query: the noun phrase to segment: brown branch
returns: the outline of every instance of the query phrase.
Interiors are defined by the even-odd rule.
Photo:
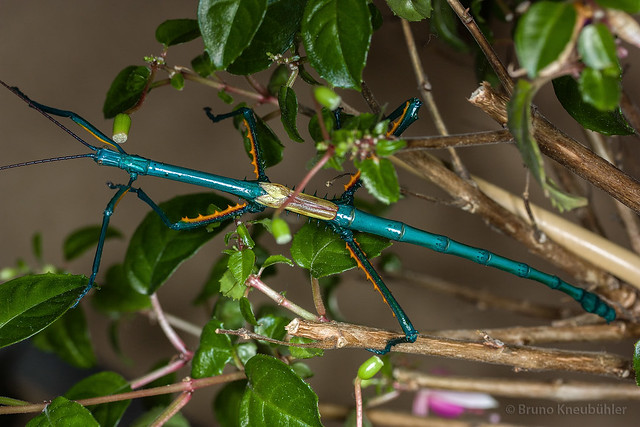
[[[513,82],[507,70],[504,66],[478,26],[472,16],[468,13],[468,9],[463,6],[458,0],[446,0],[464,25],[474,38],[479,47],[482,51],[484,55],[498,77],[507,94],[511,94],[513,90]]]
[[[393,352],[438,356],[487,363],[511,366],[517,370],[556,370],[625,378],[631,375],[631,361],[620,356],[601,352],[581,352],[510,345],[498,346],[490,346],[480,343],[420,335],[415,343],[402,343],[393,347]],[[317,348],[333,349],[342,348],[370,348],[383,349],[389,340],[398,337],[397,333],[355,325],[335,322],[319,323],[298,319],[294,319],[286,328],[289,334],[316,340]]]
[[[640,182],[628,175],[583,146],[559,130],[533,108],[533,119],[534,135],[542,153],[561,164],[574,173],[596,186],[638,213],[640,213]],[[506,96],[495,91],[486,82],[471,95],[469,101],[480,108],[502,126],[506,126],[507,120],[507,112],[506,107],[509,100]]]
[[[443,136],[415,137],[410,137],[402,138],[407,144],[406,148],[402,151],[413,151],[419,149],[437,149],[450,148],[467,147],[481,145],[503,143],[509,143],[513,142],[513,137],[508,130],[498,130],[496,131],[491,131],[462,134]]]
[[[479,378],[429,375],[417,371],[399,368],[393,370],[394,379],[400,383],[408,386],[410,390],[416,390],[420,388],[429,388],[470,392],[477,392],[512,398],[546,399],[557,401],[612,400],[640,400],[640,388],[634,384],[607,383],[571,382],[565,383],[557,381],[550,382],[528,381],[498,378]]]
[[[609,324],[557,326],[513,327],[477,330],[477,329],[442,330],[424,331],[425,335],[440,336],[460,340],[483,341],[485,336],[508,344],[525,345],[566,342],[590,342],[617,341],[640,337],[640,325],[621,322],[616,322]]]
[[[487,224],[522,243],[532,252],[542,257],[565,271],[578,280],[594,286],[596,291],[600,293],[610,300],[623,304],[635,300],[628,295],[634,291],[626,287],[620,289],[618,280],[613,276],[579,257],[550,239],[541,242],[536,239],[533,229],[526,221],[511,213],[484,194],[475,186],[464,180],[448,169],[438,160],[424,151],[418,151],[409,153],[399,153],[390,158],[398,165],[430,181],[445,191],[454,198],[465,202],[463,209],[473,214],[478,214]]]
[[[474,303],[479,306],[486,307],[504,309],[512,312],[545,319],[557,319],[566,316],[566,309],[548,306],[540,304],[534,304],[528,301],[522,299],[510,298],[495,294],[486,290],[480,290],[461,285],[428,275],[404,270],[399,273],[388,273],[388,276],[398,279],[406,280],[425,288],[429,290],[451,295]]]
[[[439,109],[431,92],[431,85],[422,65],[410,27],[409,23],[406,19],[401,19],[402,28],[409,55],[416,79],[420,94],[440,135],[445,136],[449,134]],[[469,174],[455,150],[451,147],[447,147],[454,168],[458,174],[466,179],[469,179]]]

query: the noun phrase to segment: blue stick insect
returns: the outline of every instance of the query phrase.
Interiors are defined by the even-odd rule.
[[[118,144],[76,113],[50,107],[33,101],[17,89],[0,81],[6,87],[89,149],[90,153],[3,166],[0,170],[44,162],[86,157],[94,160],[98,165],[114,167],[124,170],[129,176],[128,184],[110,185],[116,192],[105,208],[101,231],[88,284],[80,296],[78,301],[93,287],[99,267],[108,224],[118,201],[127,193],[133,192],[159,216],[167,227],[176,230],[187,230],[219,222],[248,213],[262,212],[266,207],[279,208],[287,201],[286,210],[323,222],[343,239],[350,254],[393,312],[405,335],[388,341],[385,348],[371,351],[381,354],[387,353],[395,344],[414,342],[419,335],[408,317],[372,265],[354,237],[354,231],[368,233],[392,240],[421,246],[443,253],[451,254],[525,278],[539,282],[568,295],[581,304],[585,311],[599,315],[609,322],[615,320],[616,312],[596,295],[529,266],[479,248],[472,247],[452,240],[445,236],[433,234],[396,221],[376,216],[355,208],[353,202],[354,193],[360,185],[359,172],[352,176],[341,197],[331,200],[301,193],[288,200],[295,192],[281,184],[271,183],[265,173],[262,152],[256,137],[256,121],[252,109],[242,108],[227,114],[213,115],[207,110],[208,116],[215,122],[239,115],[244,122],[251,147],[250,151],[256,179],[251,181],[235,179],[154,161],[140,156],[127,154]],[[140,175],[148,175],[213,189],[238,196],[242,202],[212,214],[172,222],[156,203],[141,189],[132,185]],[[388,135],[398,136],[416,120],[421,102],[415,98],[407,101],[387,117],[390,121]],[[87,142],[59,122],[53,116],[67,117],[96,137],[105,147],[99,148]]]

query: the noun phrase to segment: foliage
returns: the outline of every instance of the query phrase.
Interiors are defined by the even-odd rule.
[[[164,87],[179,89],[201,82],[218,89],[218,96],[227,103],[246,93],[221,82],[224,72],[259,79],[255,74],[271,68],[269,82],[252,84],[257,102],[277,105],[283,130],[295,143],[305,143],[305,134],[298,125],[301,115],[309,116],[308,129],[319,153],[311,163],[337,169],[358,169],[367,192],[382,205],[395,204],[402,195],[392,156],[407,145],[389,133],[390,120],[381,112],[359,114],[337,108],[343,99],[330,88],[367,92],[362,80],[374,33],[384,23],[378,5],[364,0],[199,0],[195,19],[169,19],[158,26],[154,36],[161,45],[159,55],[145,58],[145,65],[126,65],[111,83],[102,109],[106,119],[140,110]],[[171,338],[183,363],[170,372],[173,361],[153,370],[146,383],[163,384],[166,375],[190,363],[189,387],[211,377],[224,377],[224,372],[245,372],[246,378],[234,378],[219,391],[211,406],[220,425],[321,425],[318,398],[305,379],[313,370],[300,360],[324,356],[308,339],[295,338],[285,342],[291,315],[318,320],[318,316],[288,305],[285,296],[273,292],[277,305],[254,308],[250,295],[262,286],[260,281],[279,268],[298,266],[308,270],[311,281],[336,279],[322,288],[325,298],[335,290],[338,275],[357,266],[341,237],[309,221],[294,234],[289,256],[267,251],[264,240],[273,234],[280,243],[288,243],[289,231],[281,217],[237,219],[188,231],[170,230],[155,212],[150,212],[133,232],[121,263],[104,269],[102,288],[91,296],[94,307],[114,320],[114,330],[132,313],[156,309],[157,293],[179,267],[212,239],[224,237],[228,247],[215,262],[194,303],[211,308],[211,318],[201,329],[197,350],[180,349],[179,339]],[[570,2],[537,1],[515,22],[513,42],[520,68],[507,109],[507,124],[526,167],[559,211],[585,206],[587,199],[570,193],[549,177],[535,134],[533,101],[540,88],[551,82],[559,102],[582,127],[607,135],[628,135],[637,133],[621,110],[622,74],[615,29],[603,17],[609,8],[636,14],[640,9],[637,1],[614,2],[599,0],[588,7]],[[77,367],[88,368],[97,363],[83,309],[77,305],[88,279],[59,269],[52,273],[19,275],[29,268],[4,268],[8,280],[0,286],[0,348],[31,338],[34,345]],[[73,400],[127,393],[132,385],[118,374],[105,371],[90,376],[75,384],[65,395],[54,399],[29,425],[51,425],[61,422],[88,425],[117,425],[131,400],[106,400],[99,405],[84,407]],[[454,50],[476,54],[477,47],[461,32],[457,17],[443,0],[386,1],[385,7],[407,21],[430,20],[433,31]],[[235,203],[223,197],[206,193],[179,196],[159,205],[170,221],[221,211]],[[284,145],[262,117],[256,117],[255,131],[268,168],[286,160]],[[89,226],[72,232],[63,244],[64,259],[72,260],[91,250],[99,241],[101,226]],[[178,412],[198,386],[188,390],[186,381],[179,397],[149,411],[138,421],[141,425],[155,419],[167,420],[167,424],[187,425]],[[392,386],[389,364],[376,356],[365,363],[357,374],[359,381],[376,381],[378,395]],[[173,50],[200,39],[205,49],[191,61],[191,68],[169,65]],[[502,17],[493,1],[473,1],[470,8],[491,38],[488,22]],[[366,234],[355,236],[363,252],[373,259],[391,244],[388,240]],[[299,95],[314,85],[321,107],[312,108],[302,104]],[[239,115],[236,123],[251,157],[253,137]],[[222,331],[247,327],[252,331],[251,341],[243,341]],[[636,343],[634,362],[638,384],[639,348]],[[109,228],[105,238],[123,237],[119,231]],[[42,255],[38,238],[33,253],[40,262]],[[384,379],[371,379],[382,369]]]

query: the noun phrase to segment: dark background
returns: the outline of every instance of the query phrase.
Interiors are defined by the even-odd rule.
[[[161,53],[161,46],[154,39],[155,27],[166,19],[195,18],[197,1],[105,1],[101,2],[1,0],[0,5],[0,77],[41,103],[75,111],[109,134],[112,122],[103,120],[101,111],[107,89],[118,72],[127,65],[143,65],[142,56]],[[0,267],[12,265],[20,257],[33,265],[29,241],[36,230],[42,232],[45,260],[76,273],[90,274],[92,254],[64,265],[60,250],[64,237],[75,228],[100,222],[102,210],[113,193],[103,183],[127,181],[122,171],[98,167],[87,159],[5,171],[0,176]],[[229,122],[214,125],[205,118],[201,107],[209,105],[218,113],[230,109],[217,98],[215,91],[188,83],[182,93],[168,88],[152,92],[143,108],[133,116],[134,124],[126,150],[152,159],[240,178],[252,173],[239,136]],[[494,129],[498,126],[466,101],[477,85],[471,58],[453,53],[430,34],[425,23],[412,27],[437,101],[451,134]],[[7,91],[0,91],[0,165],[83,152],[83,148]],[[531,256],[515,242],[486,228],[480,219],[461,211],[410,198],[388,211],[389,217],[524,261],[551,273],[556,271],[545,262]],[[479,311],[475,306],[445,296],[427,293],[391,279],[388,283],[418,329],[484,328],[541,324],[540,321],[497,311]],[[455,258],[433,253],[425,249],[396,245],[391,249],[401,255],[406,268],[431,274],[454,282],[529,299],[574,304],[566,298],[535,284]],[[85,304],[100,366],[120,373],[130,380],[141,375],[160,359],[175,353],[156,326],[140,315],[121,325],[122,351],[135,362],[126,365],[108,345],[106,320]],[[62,370],[54,356],[40,356],[26,343],[1,351],[3,394],[36,402],[58,396],[85,373]],[[411,96],[417,96],[416,85],[402,39],[400,24],[381,4],[387,22],[374,36],[365,78],[378,100],[392,108]],[[219,238],[186,263],[158,294],[165,310],[200,326],[207,322],[207,312],[190,304],[223,246]],[[309,362],[317,374],[310,382],[323,403],[353,404],[352,379],[359,364],[371,355],[360,350],[330,351],[323,358]],[[525,172],[516,149],[509,144],[459,151],[469,171],[516,193],[523,192]],[[352,322],[398,329],[394,319],[359,273],[346,273],[341,293],[341,309]],[[455,375],[548,379],[557,378],[553,373],[513,373],[509,368],[438,359],[397,356],[398,360],[425,371],[445,370]],[[315,151],[305,130],[306,144],[295,144],[285,139],[285,162],[269,170],[271,181],[293,185],[305,174],[305,164]],[[503,410],[507,403],[548,406],[556,403],[500,399],[502,406],[494,411],[507,423],[557,425],[601,425],[605,417],[508,417]],[[266,282],[308,309],[312,309],[307,274],[302,270],[280,268],[284,274]],[[119,205],[111,223],[129,236],[150,209],[130,196]],[[535,101],[543,113],[564,130],[582,140],[578,126],[559,107],[547,87]],[[200,189],[144,177],[138,182],[157,202]],[[195,425],[211,425],[211,390],[198,391],[184,412]],[[607,230],[626,247],[609,200],[595,191],[595,203]],[[187,65],[202,49],[201,40],[170,48],[168,64]],[[437,196],[444,195],[425,182],[400,171],[401,184],[415,191]],[[101,270],[124,257],[126,240],[107,243]],[[631,356],[632,342],[618,344],[600,343],[570,348],[612,351]],[[421,119],[406,134],[410,135],[435,135],[435,130],[424,110]],[[627,416],[609,419],[617,425],[631,425],[640,413],[632,402],[617,402],[627,408]],[[638,88],[632,66],[625,79],[625,87],[636,100]],[[344,95],[350,104],[363,111],[367,108],[356,93]],[[323,190],[323,181],[336,173],[327,170],[308,187]],[[308,86],[301,84],[295,86],[304,103],[309,99]],[[393,404],[399,409],[411,408],[408,396]],[[533,200],[548,207],[536,187],[533,191]],[[197,338],[183,335],[191,349],[197,348]],[[599,381],[595,378],[561,375],[574,380]],[[246,88],[243,79],[229,77],[230,82]],[[274,120],[272,127],[282,136],[281,125]],[[306,119],[300,118],[299,127],[306,130]],[[272,111],[273,107],[262,107],[260,114]],[[260,76],[266,82],[268,72]]]

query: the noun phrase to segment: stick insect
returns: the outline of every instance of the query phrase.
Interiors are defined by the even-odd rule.
[[[187,230],[216,223],[248,213],[262,212],[266,208],[280,208],[286,202],[286,210],[323,222],[342,238],[349,253],[392,311],[405,335],[390,340],[384,349],[370,349],[379,354],[387,353],[395,344],[414,342],[419,335],[409,318],[372,265],[354,237],[354,231],[364,232],[392,240],[421,246],[443,253],[451,254],[525,278],[536,281],[566,294],[582,305],[586,312],[597,314],[609,322],[615,320],[616,312],[596,295],[527,265],[487,251],[460,243],[445,236],[433,234],[396,221],[369,214],[354,207],[354,193],[360,187],[359,173],[353,174],[341,197],[331,200],[302,193],[296,194],[284,185],[270,182],[266,174],[261,148],[256,135],[256,123],[253,111],[247,108],[241,108],[228,114],[214,115],[207,111],[208,117],[215,122],[239,115],[245,123],[256,180],[240,180],[159,162],[139,156],[127,154],[122,147],[76,113],[47,106],[31,100],[18,89],[0,81],[7,88],[90,150],[90,153],[3,166],[0,170],[38,163],[76,158],[91,158],[99,165],[123,169],[130,176],[127,184],[108,184],[116,192],[107,205],[104,211],[101,231],[88,284],[78,299],[82,299],[93,287],[98,273],[106,234],[110,219],[119,200],[127,193],[134,193],[156,213],[167,227],[176,230]],[[140,175],[148,175],[213,189],[238,196],[242,201],[221,211],[172,222],[157,204],[140,188],[132,186]],[[416,120],[421,102],[415,98],[407,101],[387,117],[390,122],[388,135],[398,136]],[[106,147],[100,148],[90,144],[56,120],[53,116],[67,117],[96,137]]]

